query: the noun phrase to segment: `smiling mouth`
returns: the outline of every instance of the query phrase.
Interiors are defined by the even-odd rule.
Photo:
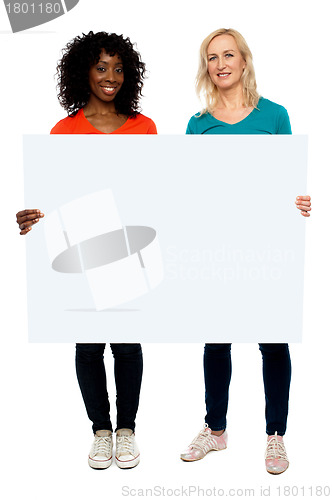
[[[115,92],[116,88],[117,87],[107,86],[101,86],[101,88],[104,93],[108,95],[112,95]]]
[[[225,78],[229,76],[231,73],[218,73],[217,76],[221,78]]]

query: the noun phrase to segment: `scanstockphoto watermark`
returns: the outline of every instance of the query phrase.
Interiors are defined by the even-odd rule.
[[[4,0],[6,10],[13,33],[19,32],[34,27],[44,24],[52,20],[65,14],[72,9],[78,4],[79,0],[32,0],[28,1],[16,0]]]
[[[298,497],[304,498],[331,497],[331,490],[330,486],[325,485],[292,485],[258,486],[254,488],[222,488],[216,487],[204,488],[196,485],[181,486],[173,488],[157,485],[150,488],[132,488],[129,486],[123,486],[121,492],[123,497],[158,497],[165,498],[175,497],[215,498],[228,497],[235,498],[239,497],[246,498],[264,498],[269,497],[273,498]]]
[[[203,488],[199,486],[190,485],[188,486],[181,486],[177,488],[169,488],[164,486],[156,485],[151,488],[132,488],[128,486],[123,486],[121,491],[123,497],[194,497],[201,497],[214,498],[223,497],[227,496],[232,497],[255,497],[255,489],[246,489],[236,488],[224,489],[216,487],[207,488]]]
[[[165,274],[168,280],[173,280],[177,279],[184,280],[217,280],[225,282],[238,281],[255,281],[280,280],[282,276],[282,265],[295,262],[295,256],[293,250],[288,250],[276,248],[267,248],[260,250],[251,248],[243,249],[232,248],[226,245],[224,245],[217,249],[180,249],[175,246],[168,246],[165,257]]]

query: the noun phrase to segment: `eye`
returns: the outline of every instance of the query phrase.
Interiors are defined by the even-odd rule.
[[[210,61],[208,62],[215,60],[216,58],[216,56],[212,56],[211,57],[210,56],[208,60]]]
[[[117,68],[115,71],[118,73],[123,73],[123,68]]]
[[[96,69],[98,72],[104,72],[105,70],[106,69],[102,66],[97,66]]]
[[[228,57],[226,58],[230,57],[234,57],[234,55],[230,53],[228,53],[224,55],[226,56],[224,57]]]

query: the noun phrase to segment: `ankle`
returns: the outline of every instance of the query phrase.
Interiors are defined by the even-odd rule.
[[[225,430],[223,429],[224,430],[214,431],[212,429],[211,434],[214,435],[215,435],[219,437],[220,436],[224,433]]]

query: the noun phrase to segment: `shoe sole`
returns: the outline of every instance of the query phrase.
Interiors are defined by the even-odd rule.
[[[97,470],[102,470],[106,469],[110,467],[112,463],[112,456],[109,460],[103,461],[96,461],[90,458],[88,459],[88,463],[91,468]]]
[[[271,471],[267,469],[265,470],[270,474],[275,475],[279,475],[283,473],[287,470],[289,466],[287,466],[287,468],[282,471],[278,472],[274,471]]]
[[[130,469],[135,467],[139,464],[140,460],[140,455],[133,460],[125,462],[123,462],[119,461],[115,456],[115,462],[117,466],[121,469]]]
[[[206,457],[206,455],[212,451],[222,451],[226,449],[227,449],[227,445],[225,448],[219,449],[212,449],[208,451],[210,452],[208,452],[202,457],[194,459],[190,459],[184,458],[180,456],[180,459],[183,461],[187,462],[191,462],[201,460]]]

